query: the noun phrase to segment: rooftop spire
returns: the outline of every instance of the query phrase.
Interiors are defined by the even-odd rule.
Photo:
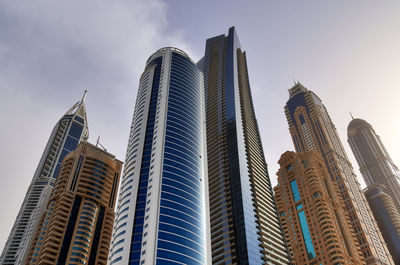
[[[85,99],[87,94],[87,90],[85,90],[81,100],[81,105],[83,103]]]

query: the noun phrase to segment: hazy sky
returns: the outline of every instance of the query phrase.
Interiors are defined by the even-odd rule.
[[[196,61],[202,57],[206,39],[215,35],[226,34],[230,26],[236,26],[242,47],[247,53],[250,83],[271,180],[275,186],[278,159],[282,153],[293,148],[283,108],[288,98],[288,90],[298,80],[321,98],[332,117],[361,183],[362,179],[347,141],[346,129],[350,119],[350,113],[369,122],[381,137],[394,162],[400,166],[400,15],[400,1],[341,0],[331,1],[304,0],[282,1],[200,1],[172,0],[168,1],[130,0],[110,1],[104,0],[22,1],[0,1],[0,107],[1,119],[0,142],[0,214],[0,252],[2,250],[51,131],[58,120],[82,95],[84,90],[88,90],[86,102],[91,143],[100,135],[103,145],[120,159],[124,160],[139,78],[144,68],[146,59],[161,46],[173,46],[183,49]]]

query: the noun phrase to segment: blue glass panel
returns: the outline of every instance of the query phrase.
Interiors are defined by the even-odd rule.
[[[186,227],[178,226],[170,224],[164,223],[165,222],[160,222],[159,226],[159,230],[162,231],[167,231],[183,237],[188,238],[200,245],[201,247],[204,242],[204,239],[200,236],[192,231],[191,230],[187,230],[191,227]]]
[[[154,71],[153,81],[151,94],[149,108],[149,113],[147,119],[146,132],[145,136],[143,154],[141,164],[141,169],[136,203],[134,223],[133,226],[133,233],[130,254],[130,264],[139,264],[142,241],[143,226],[144,220],[144,209],[146,201],[146,195],[148,187],[148,183],[150,160],[154,131],[154,120],[156,113],[157,100],[158,96],[162,57],[158,57],[149,63],[157,65]]]
[[[160,214],[163,214],[171,216],[175,216],[175,217],[185,221],[196,226],[201,226],[201,220],[197,220],[194,218],[182,212],[172,209],[160,206]]]
[[[193,175],[193,173],[188,172],[184,170],[178,168],[165,164],[164,166],[164,170],[186,178],[194,182],[194,183],[199,182],[199,177],[195,175]]]
[[[198,164],[198,154],[197,156],[194,154],[183,150],[172,148],[168,146],[166,146],[164,152],[166,153],[175,155],[183,159],[187,160],[193,164]]]
[[[303,235],[304,241],[308,255],[308,259],[312,259],[316,257],[310,233],[307,222],[306,217],[304,211],[302,211],[298,213],[298,217],[300,222],[301,228]]]
[[[163,180],[163,184],[176,187],[184,192],[188,193],[193,196],[198,196],[199,194],[199,190],[193,189],[193,187],[186,185],[185,184],[175,180],[176,179],[171,179],[167,177],[164,176]]]
[[[168,107],[167,112],[167,121],[165,143],[161,192],[160,223],[158,234],[157,265],[168,259],[185,264],[204,264],[206,252],[204,248],[203,229],[205,228],[203,195],[201,147],[202,143],[201,103],[200,72],[188,58],[173,52],[172,57]]]
[[[64,145],[64,149],[71,151],[74,151],[76,148],[78,144],[79,140],[76,139],[70,136],[68,136],[66,140]]]
[[[301,114],[300,113],[299,118],[301,125],[305,123],[305,120],[303,115]]]
[[[201,254],[204,250],[201,245],[197,244],[197,243],[192,241],[190,237],[185,237],[181,235],[174,234],[169,232],[170,233],[163,232],[162,229],[159,233],[159,235],[158,239],[164,240],[167,241],[171,241],[175,243],[180,245],[187,246],[187,249],[198,251]],[[194,253],[193,256],[197,256],[196,257],[201,259],[201,255],[197,253]]]
[[[299,192],[296,180],[294,180],[290,182],[291,187],[292,191],[293,199],[294,197],[294,202],[295,202],[299,201],[301,197],[300,198],[300,194]]]
[[[194,179],[192,179],[191,175],[190,177],[183,175],[177,174],[173,172],[167,171],[167,169],[166,169],[163,176],[164,178],[168,178],[178,182],[182,184],[184,184],[190,187],[195,190],[200,192],[201,188],[196,178]]]
[[[61,164],[62,163],[57,163],[57,165],[54,172],[53,177],[53,178],[57,178],[58,174]]]
[[[169,186],[165,185],[162,185],[162,194],[165,194],[165,198],[169,198],[167,197],[171,195],[176,195],[183,198],[187,202],[185,203],[191,202],[198,205],[202,205],[199,197],[197,197],[184,193],[180,190],[176,188]]]
[[[72,122],[71,127],[68,134],[69,135],[79,140],[81,136],[83,130],[83,126],[82,126],[75,122]]]
[[[160,223],[170,224],[176,226],[181,227],[190,231],[198,235],[202,235],[202,233],[200,229],[196,226],[182,220],[178,219],[175,217],[173,217],[165,215],[161,214],[163,215],[160,215]]]
[[[303,206],[302,204],[298,204],[297,206],[296,204],[296,209],[299,210],[300,210],[304,207]]]
[[[75,118],[74,119],[79,122],[83,124],[84,124],[84,119],[79,116],[75,116]]]
[[[166,258],[183,263],[184,264],[205,264],[202,262],[202,257],[196,252],[186,247],[182,246],[169,242],[164,241],[162,240],[158,240],[158,248],[157,257]],[[199,259],[200,257],[200,262],[198,261]]]
[[[157,258],[157,264],[170,264],[168,263],[164,263],[164,260],[160,259],[163,258],[179,262],[179,264],[195,265],[200,264],[202,265],[206,263],[200,262],[199,262],[187,256],[179,254],[175,252],[172,252],[167,250],[159,249],[157,253],[158,253]]]

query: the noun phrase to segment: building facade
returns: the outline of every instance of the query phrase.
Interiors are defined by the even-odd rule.
[[[62,160],[69,152],[75,150],[80,140],[88,138],[88,131],[85,106],[84,102],[86,91],[81,101],[79,101],[58,121],[53,130],[46,146],[18,214],[15,221],[0,258],[0,264],[8,265],[23,264],[26,258],[27,248],[30,244],[33,238],[33,234],[37,226],[41,216],[45,209],[53,187],[55,183]]]
[[[109,259],[109,264],[210,264],[209,249],[208,209],[206,204],[208,200],[207,185],[204,113],[203,77],[200,71],[188,56],[181,50],[174,48],[162,48],[152,55],[148,60],[140,81],[132,123],[118,203]]]
[[[208,173],[209,183],[209,198],[212,256],[212,264],[289,264],[289,259],[279,222],[258,128],[253,105],[247,69],[246,54],[241,49],[235,28],[231,27],[227,36],[222,35],[211,38],[206,41],[205,55],[198,63],[204,74],[205,100],[206,109]]]
[[[358,241],[351,226],[350,221],[346,216],[343,203],[337,185],[331,180],[322,157],[315,150],[304,153],[285,152],[279,160],[280,167],[278,174],[278,185],[274,188],[279,215],[293,263],[299,265],[311,264],[338,265],[352,264],[357,265],[365,264],[360,250]]]
[[[87,142],[81,142],[76,150],[66,155],[61,165],[58,176],[45,212],[42,216],[28,253],[26,264],[74,264],[103,265],[107,264],[108,253],[114,219],[114,209],[118,188],[122,162],[115,159],[113,155]]]
[[[339,188],[345,206],[346,212],[351,221],[352,227],[356,234],[358,240],[365,260],[367,264],[394,264],[368,204],[363,194],[359,183],[345,152],[334,125],[325,107],[317,95],[297,82],[289,91],[289,99],[286,104],[285,109],[285,113],[289,124],[289,128],[295,148],[297,152],[303,152],[311,150],[315,150],[322,155],[331,179],[335,181]]]
[[[379,136],[375,132],[371,125],[364,120],[360,119],[353,119],[349,124],[347,130],[348,142],[358,163],[362,175],[367,186],[374,184],[379,184],[383,186],[383,191],[392,198],[398,211],[400,212],[400,171],[391,159]]]
[[[395,263],[396,264],[400,264],[400,214],[396,207],[395,203],[391,196],[390,196],[384,192],[384,187],[379,184],[372,184],[365,189],[364,193],[384,238]]]

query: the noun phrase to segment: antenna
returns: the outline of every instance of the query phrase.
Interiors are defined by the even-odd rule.
[[[87,90],[85,90],[82,98],[81,102],[84,102],[85,98],[86,98]]]
[[[350,111],[350,115],[352,119],[353,121],[354,119],[354,118],[351,112]]]
[[[98,147],[100,144],[100,146],[103,150],[107,152],[107,149],[98,141],[100,141],[100,137],[99,135],[96,143],[96,147]]]

